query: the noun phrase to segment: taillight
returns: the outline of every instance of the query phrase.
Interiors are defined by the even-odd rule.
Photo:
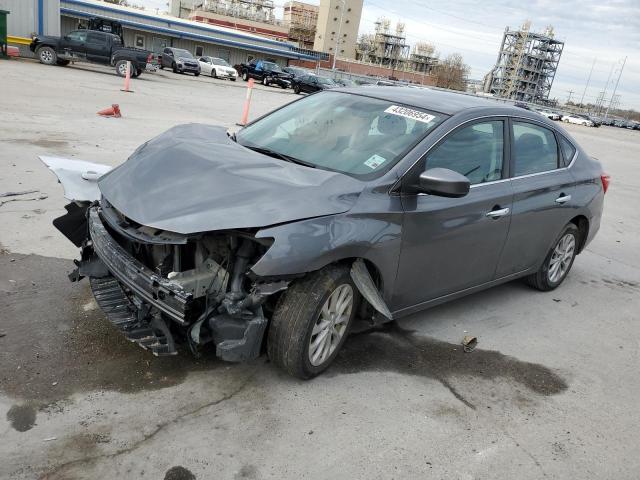
[[[608,174],[604,173],[600,176],[603,188],[603,193],[606,193],[608,189],[610,182],[610,177]]]

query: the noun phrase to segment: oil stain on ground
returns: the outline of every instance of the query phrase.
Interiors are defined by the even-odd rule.
[[[21,405],[13,405],[7,412],[6,416],[12,427],[19,432],[25,432],[31,429],[35,424],[37,411],[33,406],[28,404]]]
[[[215,358],[214,352],[202,359],[195,359],[191,354],[158,358],[126,340],[106,319],[94,302],[87,281],[71,284],[66,275],[73,267],[72,261],[33,255],[0,254],[0,327],[5,336],[0,338],[0,391],[11,396],[42,404],[65,398],[74,392],[96,390],[114,390],[126,392],[157,389],[181,383],[191,371],[213,369],[223,364]]]
[[[401,328],[393,321],[378,330],[352,335],[345,343],[333,366],[329,369],[329,374],[346,374],[367,371],[388,371],[436,379],[449,389],[454,396],[471,408],[475,408],[456,389],[451,382],[452,378],[465,376],[492,380],[503,379],[521,384],[537,394],[546,396],[560,393],[567,389],[567,384],[559,375],[543,365],[522,361],[496,351],[476,349],[471,353],[464,353],[461,345],[454,344],[427,337],[415,335],[410,331]]]

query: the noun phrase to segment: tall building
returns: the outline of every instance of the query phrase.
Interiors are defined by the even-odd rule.
[[[329,53],[340,58],[355,59],[356,53],[356,45],[363,4],[363,0],[320,0],[317,28],[313,50]]]
[[[169,13],[173,16],[181,18],[188,18],[191,13],[193,9],[204,4],[204,0],[169,0]]]
[[[284,15],[283,17],[284,23],[289,29],[289,40],[298,43],[299,47],[309,49],[313,49],[315,39],[318,20],[319,6],[295,0],[293,1],[288,1],[284,3]]]
[[[495,67],[485,78],[484,91],[500,97],[527,102],[543,102],[547,100],[549,95],[563,49],[564,42],[554,39],[553,27],[548,26],[543,34],[535,33],[530,31],[530,22],[526,21],[520,30],[511,30],[507,27],[505,31]]]

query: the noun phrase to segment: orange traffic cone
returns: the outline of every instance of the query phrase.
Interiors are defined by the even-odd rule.
[[[110,107],[97,112],[97,114],[102,116],[119,118],[121,117],[121,113],[118,104],[112,104],[112,106]]]

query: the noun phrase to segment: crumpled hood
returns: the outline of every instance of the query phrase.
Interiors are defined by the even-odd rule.
[[[254,152],[232,141],[223,127],[195,124],[177,126],[142,145],[120,166],[100,178],[98,185],[103,196],[117,209],[135,222],[156,228],[184,234],[226,229],[260,227],[307,218],[346,212],[352,207],[365,184],[346,175],[298,165]]]

